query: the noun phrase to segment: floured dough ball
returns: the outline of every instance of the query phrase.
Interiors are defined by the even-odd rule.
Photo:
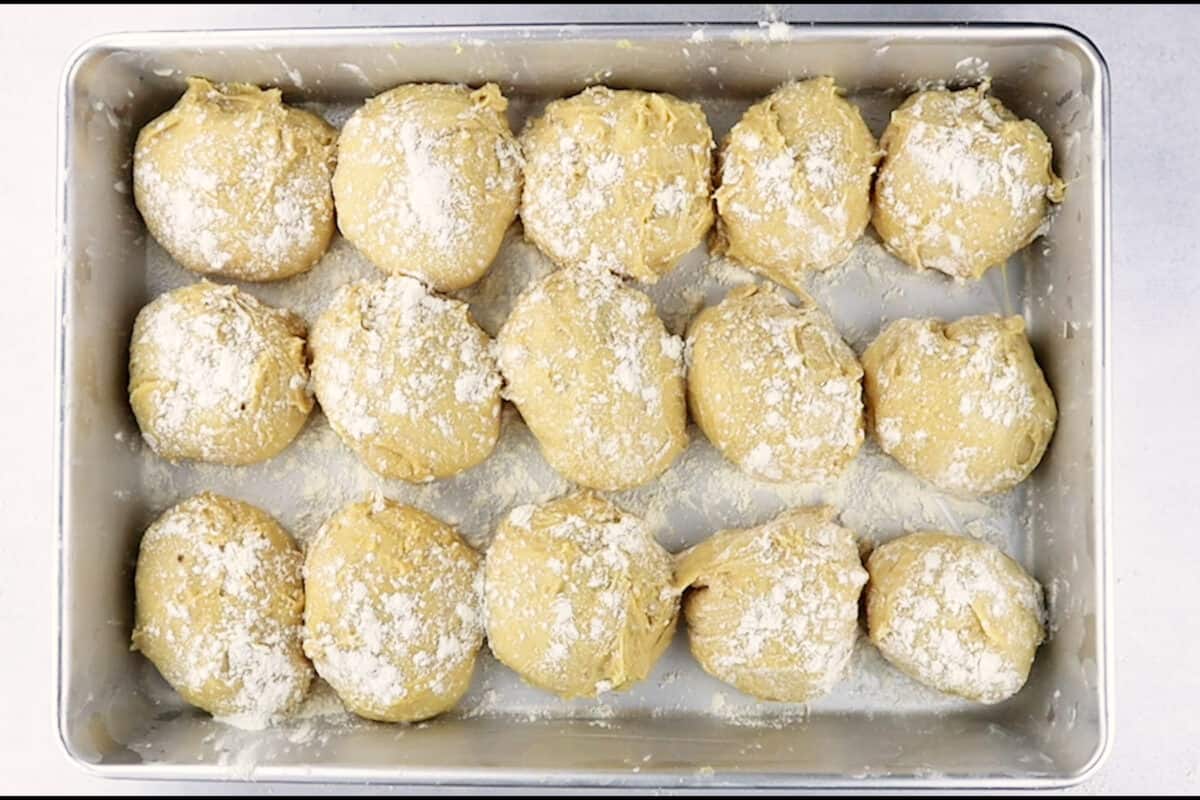
[[[141,310],[135,321],[130,350],[130,402],[144,439],[157,454],[170,460],[189,459],[231,465],[249,464],[270,458],[285,448],[301,430],[313,406],[308,387],[304,322],[292,312],[268,307],[237,287],[201,282],[163,294]]]
[[[867,615],[870,637],[887,660],[913,678],[944,692],[985,703],[996,703],[1014,695],[1026,682],[1036,650],[1043,639],[1042,588],[1013,560],[990,545],[969,538],[934,532],[909,534],[878,547],[868,559]]]
[[[338,162],[333,184],[340,230],[367,258],[386,273],[414,275],[438,290],[449,291],[473,284],[485,274],[497,254],[505,232],[515,218],[521,192],[521,153],[505,118],[507,102],[496,85],[490,83],[475,91],[461,85],[415,84],[400,86],[368,100],[345,124],[338,143]]]
[[[132,636],[133,648],[142,652],[187,702],[241,727],[260,728],[297,707],[307,693],[313,672],[302,651],[301,638],[305,597],[302,582],[302,552],[270,515],[247,503],[205,492],[166,510],[147,530],[140,545],[135,578],[135,626]]]
[[[687,591],[683,605],[692,652],[707,672],[747,693],[766,700],[804,702],[828,691],[843,676],[858,634],[858,597],[867,580],[853,533],[832,522],[832,508],[789,510],[762,527],[723,531],[677,556],[676,586]]]
[[[1042,129],[1033,121],[1017,119],[1000,101],[988,95],[986,85],[959,91],[930,90],[913,94],[893,114],[881,141],[885,154],[876,184],[873,224],[888,250],[916,269],[931,267],[958,278],[978,278],[991,267],[1002,264],[1044,231],[1051,203],[1062,202],[1066,186],[1052,171],[1052,147]]]
[[[134,200],[151,234],[175,260],[192,271],[250,281],[273,281],[309,270],[327,250],[334,231],[334,213],[330,182],[334,167],[336,131],[317,116],[282,104],[279,89],[262,90],[248,83],[214,84],[196,76],[188,79],[188,89],[176,106],[141,129],[133,155]]]
[[[712,134],[701,107],[666,94],[592,87],[573,97],[549,103],[542,115],[530,122],[520,137],[527,161],[521,212],[525,235],[559,265],[603,268],[650,283],[671,270],[682,256],[700,244],[713,221],[710,198]]]
[[[718,305],[707,308],[694,318],[688,331],[688,398],[693,417],[713,445],[728,459],[755,478],[774,481],[828,481],[841,473],[857,453],[863,440],[862,370],[851,348],[843,341],[830,318],[813,304],[798,309],[770,287],[748,285],[735,289]]]
[[[500,382],[490,338],[475,324],[465,303],[432,294],[413,278],[393,277],[380,282],[360,281],[342,287],[315,324],[311,339],[315,391],[323,410],[337,434],[374,471],[387,478],[419,482],[452,476],[484,461],[492,451],[500,432]]]
[[[318,674],[329,683],[352,712],[369,719],[388,722],[414,722],[432,717],[452,708],[469,688],[482,636],[482,559],[451,527],[412,507],[380,499],[346,506],[327,521],[309,548],[304,568],[307,597],[304,650],[313,661]]]
[[[528,505],[515,508],[501,524],[487,553],[485,587],[486,626],[489,644],[496,657],[531,684],[566,697],[590,697],[606,691],[623,689],[645,678],[672,639],[678,610],[678,593],[672,586],[672,560],[643,522],[591,492],[580,492],[537,507]]]
[[[585,270],[557,270],[522,293],[498,337],[499,363],[507,383],[506,396],[517,406],[551,466],[570,481],[597,490],[618,490],[645,484],[666,470],[687,445],[681,339],[668,334],[648,296],[625,286],[612,274]]]
[[[871,179],[880,156],[879,147],[857,108],[843,97],[831,78],[824,77],[786,84],[748,109],[727,137],[720,156],[719,187],[714,195],[719,213],[713,249],[791,288],[799,285],[804,271],[824,269],[845,262],[869,221]]]
[[[979,315],[947,324],[933,319],[901,319],[890,324],[864,352],[865,389],[874,432],[883,450],[913,472],[941,488],[962,494],[985,494],[1006,491],[1025,479],[1040,462],[1054,431],[1057,413],[1055,401],[1026,337],[1023,318]]]

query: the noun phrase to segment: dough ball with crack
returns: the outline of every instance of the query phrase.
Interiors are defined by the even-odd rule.
[[[866,579],[853,533],[832,522],[833,511],[827,507],[789,510],[761,527],[722,531],[677,556],[676,585],[686,591],[683,604],[692,653],[707,672],[749,694],[770,701],[805,702],[830,690],[843,677],[858,635],[858,597]]]
[[[624,689],[646,677],[673,637],[678,609],[678,592],[671,586],[672,564],[670,555],[660,546],[644,523],[591,492],[580,492],[540,506],[522,506],[513,510],[501,524],[487,554],[485,587],[488,642],[495,656],[531,684],[566,697],[591,697],[605,691]]]
[[[829,481],[841,473],[855,456],[863,440],[862,368],[826,314],[813,305],[795,308],[776,289],[750,285],[734,289],[720,304],[707,308],[694,318],[688,331],[688,398],[693,417],[710,442],[728,459],[756,478],[774,481]]]
[[[388,273],[415,276],[439,291],[451,291],[473,284],[484,275],[499,251],[504,234],[515,218],[522,187],[521,153],[506,119],[507,102],[494,83],[475,90],[456,84],[405,84],[370,99],[346,122],[339,140],[337,169],[332,181],[341,232],[377,267]]]
[[[879,147],[857,108],[844,98],[830,77],[788,83],[749,108],[725,140],[719,160],[719,187],[715,194],[718,216],[712,249],[791,288],[800,285],[804,271],[825,269],[845,262],[870,219],[870,182],[880,155]]]
[[[247,503],[205,492],[171,507],[150,526],[141,540],[135,574],[135,625],[132,637],[133,647],[143,653],[187,702],[241,727],[260,728],[296,708],[306,695],[313,672],[301,649],[301,628],[305,602],[302,580],[302,554],[295,543],[270,515]]]
[[[1041,587],[1013,560],[987,543],[935,531],[905,535],[877,548],[868,559],[867,613],[870,638],[888,661],[918,681],[944,692],[985,703],[997,703],[1017,693],[1027,680],[1037,647],[1044,639]]]
[[[550,103],[542,114],[529,123],[520,137],[526,157],[526,182],[520,210],[526,236],[559,265],[601,268],[652,283],[671,270],[682,256],[699,245],[714,220],[710,201],[712,134],[701,107],[666,94],[592,87],[572,97]]]
[[[285,448],[301,430],[313,406],[308,387],[304,322],[290,311],[271,308],[237,287],[201,282],[163,294],[141,310],[135,321],[130,350],[130,402],[144,439],[157,454],[170,460],[189,459],[231,465],[249,464],[270,458]]]
[[[413,278],[398,276],[379,281],[360,281],[342,287],[315,324],[311,339],[315,393],[333,429],[370,469],[387,478],[418,482],[453,476],[484,461],[492,451],[500,432],[500,382],[490,338],[475,324],[465,303],[433,294]]]
[[[506,392],[537,439],[547,462],[570,481],[597,490],[618,490],[645,484],[665,471],[687,445],[685,398],[680,338],[668,334],[650,299],[609,273],[587,269],[563,269],[552,273],[523,292],[498,336],[499,362],[507,384]]]
[[[482,559],[451,527],[412,507],[381,499],[347,505],[327,521],[308,550],[305,568],[307,599],[304,648],[320,676],[329,683],[352,712],[369,719],[388,722],[416,722],[451,709],[469,688],[482,636]]]
[[[958,91],[931,90],[914,93],[894,113],[881,141],[885,155],[875,187],[873,225],[889,251],[916,269],[934,268],[958,279],[979,278],[990,268],[1003,263],[1044,231],[1051,205],[1063,201],[1065,185],[1052,171],[1052,146],[1036,122],[1019,119],[982,86]]]
[[[949,324],[933,319],[901,319],[890,324],[864,352],[865,392],[874,433],[883,450],[908,469],[942,489],[969,496],[1006,491],[1025,479],[1040,462],[1054,431],[1057,413],[1055,401],[1026,337],[1023,318],[983,315],[963,318]]]
[[[215,84],[194,76],[179,103],[140,130],[134,151],[133,168],[134,200],[151,234],[176,261],[194,272],[249,281],[274,281],[309,270],[327,250],[334,231],[334,212],[330,181],[334,167],[336,130],[315,115],[283,104],[279,89],[263,89],[245,83]]]

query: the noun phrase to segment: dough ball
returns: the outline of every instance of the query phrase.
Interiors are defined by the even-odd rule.
[[[375,472],[388,478],[419,482],[452,476],[486,460],[500,435],[500,380],[490,338],[473,322],[466,304],[429,293],[416,279],[394,276],[380,282],[361,281],[342,287],[315,324],[311,340],[315,393],[331,425],[346,444]]]
[[[135,578],[135,625],[132,636],[133,648],[142,652],[187,702],[241,727],[260,728],[297,707],[307,693],[313,672],[301,649],[301,626],[305,604],[301,551],[271,516],[250,504],[211,493],[200,494],[171,507],[148,528],[140,545]]]
[[[719,216],[713,243],[714,253],[723,254],[787,286],[800,285],[803,271],[824,269],[845,262],[870,219],[870,182],[881,152],[856,106],[842,97],[832,78],[822,77],[784,85],[762,101],[750,107],[725,140],[720,159],[719,185],[715,197]]]
[[[748,285],[732,290],[722,303],[705,309],[693,319],[688,332],[688,398],[693,418],[715,447],[742,470],[759,479],[774,481],[829,481],[843,471],[858,451],[863,440],[862,370],[851,348],[844,342],[828,316],[813,305],[797,309],[770,287]]]
[[[498,336],[499,362],[507,383],[506,396],[517,406],[551,466],[572,482],[598,490],[619,490],[644,484],[664,472],[687,445],[681,339],[669,335],[646,295],[625,286],[612,274],[586,270],[556,270],[522,294]]]
[[[412,507],[382,499],[345,506],[325,524],[308,550],[305,568],[307,599],[304,649],[321,677],[329,683],[350,710],[368,719],[389,722],[414,722],[432,717],[452,708],[469,688],[482,638],[482,559],[451,527]]]
[[[1013,560],[990,545],[969,538],[934,532],[905,535],[874,550],[868,561],[867,613],[870,638],[888,661],[918,681],[947,693],[990,704],[1012,697],[1025,684],[1038,646],[1043,640],[1042,588]]]
[[[528,505],[515,508],[501,524],[487,553],[485,587],[488,642],[495,656],[531,684],[565,697],[594,696],[604,691],[621,690],[645,678],[668,645],[675,629],[679,595],[672,585],[672,560],[643,522],[591,492],[580,492],[537,507]]]
[[[830,690],[843,676],[858,634],[858,596],[867,579],[852,532],[832,523],[832,508],[794,509],[757,528],[723,531],[677,556],[676,586],[687,590],[683,604],[692,653],[707,672],[749,694],[771,701],[805,702]]]
[[[188,79],[188,89],[176,106],[144,127],[137,138],[133,160],[134,200],[151,234],[175,260],[191,271],[249,281],[273,281],[308,271],[326,252],[335,229],[330,179],[334,168],[336,131],[317,116],[282,104],[279,89],[262,90],[250,84],[214,84],[195,76]]]
[[[337,168],[333,181],[340,230],[367,258],[386,273],[413,275],[436,289],[447,292],[473,284],[485,274],[497,254],[506,231],[516,216],[522,186],[520,149],[509,128],[506,116],[507,102],[496,85],[490,83],[475,91],[461,85],[413,84],[400,86],[368,100],[346,123],[339,139]]]
[[[954,92],[939,90],[917,92],[895,110],[880,143],[886,153],[876,182],[873,224],[889,252],[917,269],[931,267],[957,278],[978,278],[991,267],[999,265],[1045,231],[1050,204],[1063,201],[1065,186],[1052,170],[1052,146],[1036,122],[1020,120],[982,86]]]
[[[712,134],[701,107],[666,94],[592,87],[572,97],[550,103],[541,116],[530,122],[520,137],[528,163],[521,212],[525,235],[553,260],[563,266],[590,265],[652,283],[671,270],[682,256],[699,245],[714,220],[710,201]]]
[[[269,459],[285,448],[301,430],[314,404],[308,390],[304,322],[292,312],[268,307],[237,287],[201,282],[163,294],[141,310],[135,321],[130,350],[130,402],[144,438],[156,454],[171,460],[189,459],[239,466]]]
[[[964,318],[948,324],[932,319],[901,319],[890,324],[866,350],[863,357],[866,395],[874,432],[883,450],[911,471],[943,489],[961,494],[986,494],[1004,491],[1023,481],[1039,463],[1054,432],[1057,406],[1026,337],[1023,318],[984,315]]]

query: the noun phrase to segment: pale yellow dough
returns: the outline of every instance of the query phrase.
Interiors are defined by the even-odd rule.
[[[413,723],[450,710],[469,688],[482,638],[482,558],[449,526],[412,507],[381,499],[347,505],[327,521],[308,550],[304,571],[308,605],[305,617],[304,651],[312,659],[318,674],[329,683],[351,711],[370,720]]]
[[[576,484],[600,490],[617,490],[645,484],[666,470],[687,445],[685,398],[681,339],[668,334],[647,295],[625,286],[613,274],[585,269],[561,269],[547,276],[522,293],[498,337],[499,363],[507,383],[506,396],[515,403],[539,443],[544,457],[559,473]]]
[[[314,404],[308,390],[304,322],[292,312],[268,307],[237,287],[201,282],[163,294],[141,310],[136,319],[131,342],[129,392],[131,405],[144,439],[158,455],[171,460],[189,459],[231,465],[249,464],[271,458],[287,446],[302,428]]]
[[[476,90],[461,85],[413,84],[400,86],[371,99],[346,122],[338,142],[338,162],[333,184],[339,226],[345,237],[385,273],[413,275],[442,292],[472,285],[484,275],[497,254],[505,232],[515,218],[521,194],[521,153],[506,119],[507,102],[496,85],[490,83]]]
[[[719,187],[714,195],[719,216],[711,248],[791,288],[800,285],[804,271],[824,269],[845,262],[870,219],[870,181],[880,157],[879,147],[857,108],[843,97],[832,78],[822,77],[786,84],[748,109],[726,138],[719,160]]]
[[[935,531],[906,535],[874,550],[867,563],[870,581],[866,594],[869,635],[885,658],[908,675],[941,691],[984,703],[997,703],[1017,693],[1026,681],[1038,646],[1043,640],[1042,588],[1015,561],[987,543]]]
[[[773,481],[829,481],[842,472],[856,454],[863,440],[862,370],[851,348],[844,342],[828,316],[814,305],[795,308],[777,291],[769,287],[750,285],[735,289],[719,304],[706,309],[694,318],[688,330],[688,398],[693,418],[714,446],[739,468],[756,478]]]
[[[671,640],[678,612],[679,594],[671,585],[672,560],[643,522],[591,492],[580,492],[540,506],[522,506],[514,509],[500,525],[487,554],[485,587],[488,642],[495,656],[532,685],[568,697],[590,697],[606,691],[624,689],[646,677]]]
[[[520,137],[527,161],[521,212],[525,235],[559,265],[601,268],[651,283],[672,269],[682,256],[699,245],[714,220],[710,201],[712,134],[701,107],[666,94],[592,87],[573,97],[549,103],[542,115],[530,122]]]
[[[465,303],[432,294],[415,279],[400,276],[378,281],[359,281],[341,288],[315,324],[311,335],[312,367],[316,395],[333,429],[370,469],[388,478],[417,482],[452,476],[484,461],[491,452],[500,433],[500,380],[490,338],[474,322]]]
[[[1018,119],[983,86],[954,92],[939,90],[917,92],[895,110],[880,143],[886,152],[875,187],[873,225],[889,251],[915,268],[934,268],[957,278],[978,278],[991,267],[1002,264],[1044,231],[1051,204],[1063,201],[1065,186],[1052,170],[1052,147],[1036,122]]]
[[[297,707],[307,693],[313,671],[302,651],[301,630],[305,601],[301,575],[303,555],[290,537],[269,515],[250,504],[206,492],[179,503],[160,516],[145,533],[140,546],[135,575],[135,624],[132,636],[133,648],[142,652],[187,702],[242,727],[261,728]]]
[[[882,449],[911,471],[943,489],[962,494],[986,494],[1004,491],[1023,481],[1039,463],[1053,434],[1057,414],[1056,403],[1026,337],[1023,318],[986,315],[964,318],[948,324],[932,319],[901,319],[890,324],[866,350],[863,357],[866,395],[872,427]]]
[[[194,272],[249,281],[274,281],[309,270],[327,250],[334,231],[334,213],[330,182],[334,167],[336,131],[317,116],[282,104],[280,91],[241,83],[217,84],[193,76],[184,95],[174,107],[145,126],[138,135],[133,160],[134,199],[150,233],[176,261]]]
[[[683,605],[692,653],[707,672],[749,694],[766,700],[805,702],[830,690],[843,677],[858,634],[858,597],[867,580],[853,533],[832,522],[832,508],[812,508],[787,511],[765,525],[749,529],[723,531],[677,556],[676,587],[686,591]]]

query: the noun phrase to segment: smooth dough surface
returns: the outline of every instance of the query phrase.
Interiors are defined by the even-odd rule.
[[[130,401],[144,439],[157,454],[170,460],[189,459],[238,466],[263,461],[282,451],[301,430],[314,404],[308,390],[304,321],[290,311],[271,308],[237,287],[201,282],[161,295],[141,310],[135,321],[130,350]]]
[[[672,560],[643,522],[597,495],[584,491],[538,506],[518,506],[503,520],[487,553],[485,587],[488,642],[495,656],[529,683],[568,698],[624,689],[646,677],[673,637],[680,595],[672,586]]]
[[[791,288],[800,285],[804,271],[825,269],[846,261],[869,220],[871,179],[880,156],[879,147],[856,106],[842,97],[832,78],[822,77],[786,84],[748,109],[726,138],[719,159],[719,186],[715,194],[718,218],[711,248]]]
[[[598,267],[651,283],[672,269],[682,256],[700,244],[714,220],[710,198],[713,137],[702,108],[666,94],[592,87],[572,97],[550,103],[541,115],[529,123],[520,137],[527,163],[521,214],[526,236],[559,265]]]
[[[932,90],[914,93],[893,114],[881,141],[885,154],[875,188],[873,224],[889,252],[917,269],[929,267],[958,278],[978,278],[991,267],[1002,264],[1044,231],[1051,203],[1062,202],[1066,186],[1052,171],[1052,146],[1036,122],[1018,119],[983,86],[957,91]]]
[[[485,274],[499,250],[505,232],[516,217],[522,186],[521,153],[506,119],[507,102],[496,85],[490,83],[476,90],[457,84],[404,84],[369,100],[346,123],[339,138],[337,168],[333,178],[338,224],[344,236],[386,273],[414,275],[439,291],[450,291],[473,284]]]
[[[688,370],[687,389],[692,416],[714,447],[742,470],[759,479],[775,481],[828,481],[842,472],[863,444],[862,368],[826,314],[814,305],[797,308],[771,287],[749,285],[732,290],[720,304],[705,309],[692,320],[687,337]]]
[[[145,126],[139,133],[133,156],[134,201],[153,237],[183,266],[195,272],[249,281],[274,281],[309,270],[325,253],[334,231],[334,210],[330,182],[334,167],[336,130],[315,115],[282,104],[280,91],[241,83],[215,84],[194,76],[177,105]]]
[[[1056,403],[1026,337],[1023,318],[979,315],[948,323],[933,319],[901,319],[890,324],[863,354],[864,381],[871,425],[882,449],[911,471],[943,489],[962,494],[988,494],[1004,491],[1023,481],[1039,463],[1053,434],[1057,415]]]
[[[465,303],[433,294],[413,278],[398,276],[379,281],[360,281],[342,287],[315,324],[311,338],[315,393],[334,430],[370,469],[387,478],[418,482],[452,476],[484,461],[491,452],[500,433],[500,380],[490,338],[475,324]]]
[[[290,537],[269,515],[250,504],[205,492],[182,502],[165,512],[147,530],[140,545],[135,578],[135,625],[131,640],[187,702],[242,727],[260,728],[299,706],[312,680],[312,669],[302,652],[301,635],[305,600],[302,579],[302,553]]]
[[[304,649],[321,677],[328,682],[351,711],[366,718],[386,722],[416,722],[450,710],[469,688],[483,635],[482,603],[482,559],[451,527],[416,509],[386,499],[347,505],[327,521],[308,550],[304,568],[307,602]]]
[[[613,274],[589,269],[559,269],[523,292],[498,336],[499,364],[507,382],[506,397],[516,404],[550,465],[572,482],[599,490],[618,490],[644,484],[666,470],[687,445],[685,398],[681,339],[668,334],[648,296],[625,286]]]
[[[692,653],[707,672],[749,694],[766,700],[804,702],[826,692],[843,677],[858,634],[858,597],[868,575],[862,567],[854,534],[832,522],[833,510],[823,507],[790,510],[757,528],[722,531],[677,556],[676,585],[686,592],[683,605]]]
[[[1027,679],[1037,647],[1043,640],[1042,588],[1016,562],[989,544],[964,537],[935,532],[909,534],[878,547],[868,559],[867,613],[870,638],[889,662],[920,682],[944,692],[985,703],[997,703],[1017,693]]]

